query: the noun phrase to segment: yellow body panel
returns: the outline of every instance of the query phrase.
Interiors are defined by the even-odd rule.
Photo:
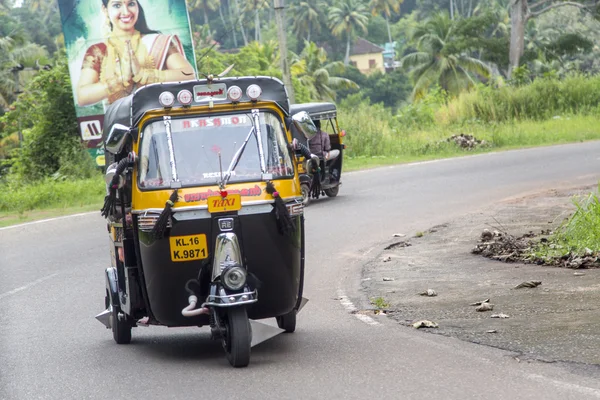
[[[273,103],[265,102],[258,102],[254,104],[233,105],[229,104],[216,105],[212,108],[205,106],[167,110],[157,110],[149,111],[140,122],[139,127],[140,136],[134,146],[134,151],[139,154],[139,145],[144,126],[149,120],[167,115],[172,117],[189,116],[208,116],[219,113],[241,111],[249,111],[253,109],[259,109],[273,111],[283,120],[284,115]],[[133,171],[132,210],[163,209],[173,189],[148,190],[141,191],[137,185],[138,173],[137,168]],[[208,197],[221,195],[218,185],[200,186],[188,188],[179,188],[178,199],[173,208],[195,206],[207,206]],[[231,194],[240,194],[242,203],[266,200],[273,200],[272,196],[265,191],[266,182],[257,181],[253,182],[228,184],[225,190]],[[295,170],[293,178],[273,180],[274,186],[283,199],[297,197],[301,197],[301,192],[297,170]],[[288,142],[291,142],[291,133],[284,127]],[[297,163],[294,154],[292,163]]]

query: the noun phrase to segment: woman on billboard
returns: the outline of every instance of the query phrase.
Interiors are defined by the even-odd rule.
[[[189,80],[195,78],[194,68],[185,57],[181,42],[176,35],[164,35],[148,28],[143,9],[137,0],[102,0],[102,7],[110,33],[106,41],[90,46],[85,53],[77,89],[77,102],[79,106],[91,105],[106,99],[109,104],[132,93],[135,89],[151,83]]]

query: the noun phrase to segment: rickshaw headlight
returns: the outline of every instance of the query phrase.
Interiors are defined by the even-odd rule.
[[[175,97],[171,92],[165,91],[166,92],[162,92],[159,96],[159,102],[163,107],[168,108],[173,106],[174,105]]]
[[[238,290],[242,288],[246,283],[246,279],[247,275],[246,270],[239,266],[231,266],[224,269],[221,276],[221,280],[223,284],[227,289],[234,290]]]
[[[253,101],[259,100],[258,99],[262,93],[262,89],[258,85],[254,84],[247,86],[246,95]]]
[[[242,96],[243,93],[241,88],[237,86],[231,86],[227,91],[227,96],[230,101],[234,102],[238,102],[241,100]]]

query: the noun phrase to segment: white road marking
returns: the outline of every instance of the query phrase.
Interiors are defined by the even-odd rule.
[[[0,228],[0,231],[26,226],[36,224],[53,221],[70,218],[80,216],[84,216],[94,214],[98,212],[94,211],[92,212],[81,213],[52,218],[39,220],[10,226]]]
[[[542,383],[549,383],[563,389],[572,390],[579,392],[586,395],[592,395],[600,399],[600,390],[593,388],[570,383],[561,381],[535,374],[528,374],[527,376],[531,379],[535,380]]]
[[[361,321],[370,325],[382,325],[369,316],[364,314],[358,313],[358,309],[356,307],[348,298],[343,291],[339,290],[338,293],[338,298],[343,307],[351,314]]]
[[[7,292],[0,294],[0,299],[2,299],[9,296],[25,290],[30,288],[36,285],[54,277],[58,275],[60,273],[55,273],[41,278],[29,283],[29,284],[19,287]]]

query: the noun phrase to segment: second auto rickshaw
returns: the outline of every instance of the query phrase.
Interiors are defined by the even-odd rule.
[[[327,102],[321,103],[304,103],[291,105],[290,109],[292,114],[303,112],[307,112],[312,120],[318,122],[322,130],[327,133],[331,147],[331,153],[337,154],[330,158],[321,158],[315,162],[306,157],[299,157],[298,169],[300,174],[304,206],[308,205],[311,199],[318,199],[322,194],[331,197],[336,197],[342,182],[341,178],[343,163],[343,154],[345,147],[343,140],[346,134],[345,130],[340,130],[337,119],[337,109],[335,104]],[[307,139],[300,131],[294,130],[295,139],[309,146]],[[309,140],[317,140],[317,138],[310,138]]]
[[[105,311],[96,317],[112,330],[114,340],[121,345],[131,342],[131,329],[137,325],[188,326],[210,326],[212,337],[221,341],[229,361],[234,368],[247,366],[254,341],[250,321],[275,317],[280,331],[294,332],[296,324],[296,315],[303,305],[305,235],[301,185],[297,169],[296,151],[292,146],[291,128],[310,137],[317,131],[306,112],[291,113],[285,86],[277,79],[268,77],[210,78],[202,80],[148,85],[111,105],[105,114],[104,142],[109,166],[106,173],[107,193],[102,213],[107,218],[112,264],[105,272],[106,284]]]

